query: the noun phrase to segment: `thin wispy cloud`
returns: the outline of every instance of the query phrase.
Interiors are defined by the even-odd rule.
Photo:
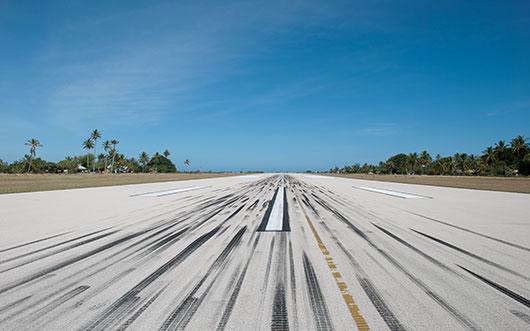
[[[366,136],[383,137],[395,135],[400,133],[400,126],[396,124],[380,124],[376,125],[358,129],[356,132],[357,135],[362,136]]]
[[[107,127],[157,123],[168,114],[192,109],[202,109],[208,112],[208,100],[188,97],[202,93],[204,88],[213,84],[219,84],[233,76],[244,76],[249,71],[240,65],[246,58],[269,52],[262,42],[280,32],[298,30],[303,33],[344,16],[339,7],[310,2],[289,4],[278,2],[255,6],[240,1],[231,4],[185,5],[163,3],[68,24],[65,30],[55,30],[57,37],[52,37],[47,48],[40,57],[44,78],[49,84],[45,108],[50,120],[69,129],[76,129],[76,124],[102,120]],[[213,114],[267,104],[279,103],[311,93],[315,79],[302,76],[299,80],[259,94],[233,99],[229,109],[214,110]],[[69,43],[75,34],[86,38],[88,44]],[[117,22],[127,23],[132,22],[133,26],[117,27]],[[117,38],[106,38],[105,33],[116,34]],[[338,24],[334,29],[340,29],[344,22]],[[199,112],[197,116],[210,115]],[[143,38],[135,38],[137,34]]]

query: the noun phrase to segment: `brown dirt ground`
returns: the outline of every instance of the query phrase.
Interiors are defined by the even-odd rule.
[[[0,174],[0,194],[7,193],[12,193],[42,191],[94,187],[120,185],[148,183],[197,179],[233,176],[238,174],[226,173],[178,173],[144,174],[139,174]]]
[[[460,188],[486,190],[512,192],[525,193],[530,193],[530,178],[526,177],[482,177],[460,176],[430,176],[408,175],[384,175],[352,174],[326,174],[324,175],[358,179],[402,183],[424,185],[439,186]]]

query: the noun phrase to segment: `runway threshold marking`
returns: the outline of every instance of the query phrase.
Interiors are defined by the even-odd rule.
[[[284,185],[277,188],[272,199],[260,225],[256,231],[263,232],[267,232],[290,231],[289,219],[287,201]]]
[[[354,186],[354,188],[373,192],[378,193],[384,194],[401,198],[408,199],[432,199],[432,197],[425,196],[408,193],[402,192],[376,188],[360,186]]]
[[[142,196],[143,197],[158,197],[175,194],[178,193],[190,191],[204,188],[205,187],[196,186],[192,187],[189,187],[177,189],[161,191],[143,193],[139,194],[130,195],[130,197]]]
[[[325,259],[344,301],[346,304],[358,330],[363,331],[370,330],[366,321],[362,315],[358,306],[350,292],[346,283],[342,278],[341,274],[336,265],[332,256],[323,242],[314,225],[307,214],[303,206],[301,206],[302,211],[320,249]]]

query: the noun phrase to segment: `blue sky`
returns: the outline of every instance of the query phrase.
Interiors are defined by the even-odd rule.
[[[521,134],[530,137],[530,1],[399,1],[238,1],[12,1],[0,0],[0,158],[11,162],[27,152],[23,141],[36,136],[44,146],[38,153],[46,159],[55,160],[82,153],[81,142],[97,127],[105,139],[118,138],[120,151],[130,156],[169,149],[178,167],[188,157],[196,170],[285,170],[326,169],[356,162],[376,162],[398,152],[428,150],[434,153],[481,152],[486,145]]]

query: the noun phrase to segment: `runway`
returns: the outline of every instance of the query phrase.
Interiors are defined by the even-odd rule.
[[[0,329],[7,330],[340,330],[530,330],[530,195],[368,181],[301,174],[260,174],[246,176],[85,189],[0,195]]]

